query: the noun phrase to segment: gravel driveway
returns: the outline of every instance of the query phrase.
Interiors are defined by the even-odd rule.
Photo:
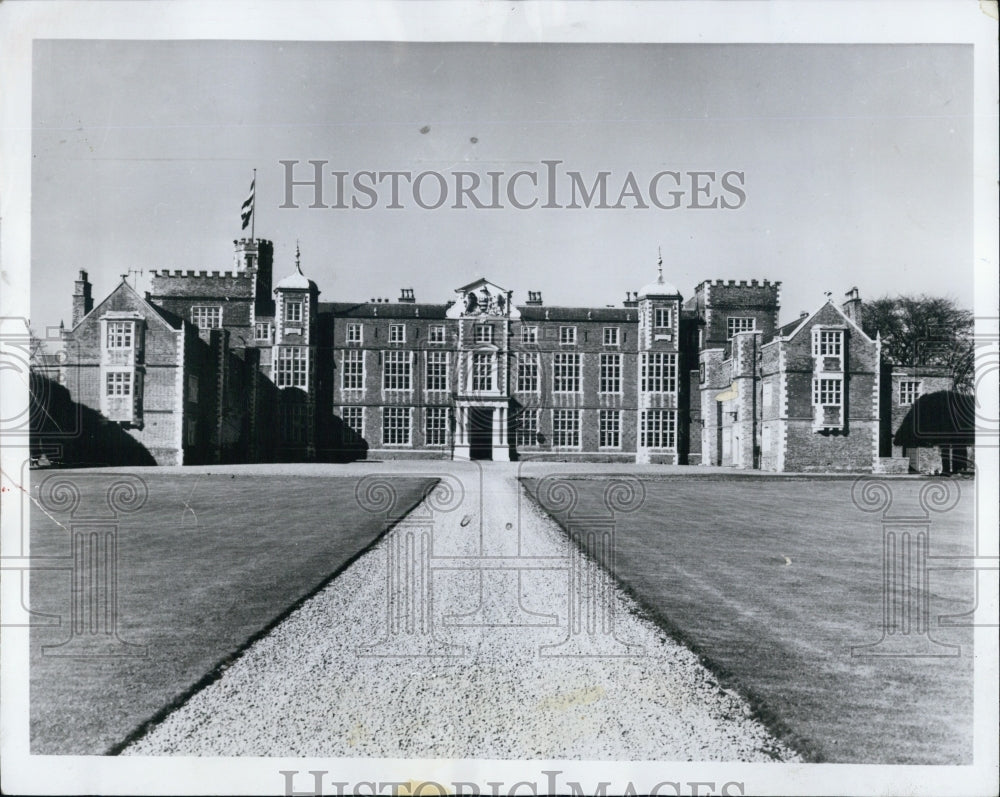
[[[799,758],[770,735],[739,696],[723,690],[692,653],[634,614],[630,601],[569,542],[565,534],[526,497],[516,481],[517,465],[502,463],[423,463],[423,471],[440,470],[444,479],[432,495],[344,573],[235,661],[223,674],[123,752],[141,754],[434,758],[791,761]],[[366,466],[375,476],[358,497],[376,513],[395,466],[388,464]]]

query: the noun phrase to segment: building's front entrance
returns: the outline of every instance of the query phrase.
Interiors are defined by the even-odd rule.
[[[493,447],[492,442],[494,408],[471,407],[469,411],[469,459],[489,460],[493,459]]]

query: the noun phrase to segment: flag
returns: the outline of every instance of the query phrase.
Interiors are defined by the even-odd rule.
[[[246,229],[249,224],[254,211],[255,189],[255,176],[252,180],[249,195],[242,205],[241,211],[242,225],[242,229]]]

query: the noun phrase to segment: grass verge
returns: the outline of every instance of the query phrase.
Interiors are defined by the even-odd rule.
[[[30,713],[32,754],[101,754],[117,752],[123,744],[216,677],[232,659],[368,549],[389,527],[384,517],[374,516],[360,508],[354,495],[358,478],[302,479],[289,476],[179,474],[143,472],[150,496],[141,511],[121,517],[118,535],[118,630],[123,641],[146,646],[146,656],[110,658],[61,657],[42,652],[42,645],[58,645],[69,637],[70,569],[34,570],[31,581],[31,609],[60,617],[60,626],[34,626],[31,630]],[[69,516],[32,511],[32,557],[62,557],[69,568]],[[393,479],[396,495],[391,517],[401,517],[419,501],[434,480],[415,478]],[[101,473],[74,473],[71,477],[83,496],[81,507],[101,507],[105,489],[115,478]]]
[[[630,595],[664,630],[691,648],[724,684],[741,691],[772,731],[813,761],[891,764],[971,764],[973,667],[972,628],[938,626],[938,617],[963,613],[976,605],[972,573],[948,569],[947,558],[930,559],[929,595],[931,635],[937,642],[959,646],[960,656],[936,658],[856,656],[851,648],[879,640],[882,626],[882,528],[880,516],[861,512],[852,504],[850,479],[728,479],[724,478],[644,480],[645,500],[638,512],[617,515],[613,553],[600,559]],[[974,482],[962,480],[959,504],[948,512],[931,515],[930,556],[965,557],[974,551]],[[580,498],[573,511],[580,517],[603,513],[605,480],[592,476],[573,480]],[[894,480],[892,515],[921,515],[917,497],[922,480]],[[572,535],[573,519],[556,512],[552,516]],[[525,486],[533,497],[537,481],[524,479]]]

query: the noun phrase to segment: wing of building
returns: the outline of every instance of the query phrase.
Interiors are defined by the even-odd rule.
[[[767,281],[702,281],[688,299],[659,274],[618,306],[576,307],[546,304],[538,291],[528,291],[523,302],[514,290],[482,277],[443,293],[435,303],[419,303],[410,288],[394,300],[320,302],[318,285],[304,275],[298,255],[284,277],[273,284],[273,246],[269,240],[235,240],[234,261],[227,271],[156,270],[149,295],[140,296],[124,281],[95,307],[86,271],[75,282],[72,325],[64,332],[65,353],[58,377],[69,400],[96,417],[107,435],[93,434],[87,462],[114,465],[123,454],[107,441],[126,439],[158,464],[286,460],[299,461],[399,457],[511,460],[540,459],[705,465],[801,472],[907,470],[918,456],[897,441],[909,409],[925,392],[951,389],[946,377],[883,367],[879,343],[859,327],[860,301],[854,289],[840,306],[829,299],[813,312],[779,327],[780,283]]]

